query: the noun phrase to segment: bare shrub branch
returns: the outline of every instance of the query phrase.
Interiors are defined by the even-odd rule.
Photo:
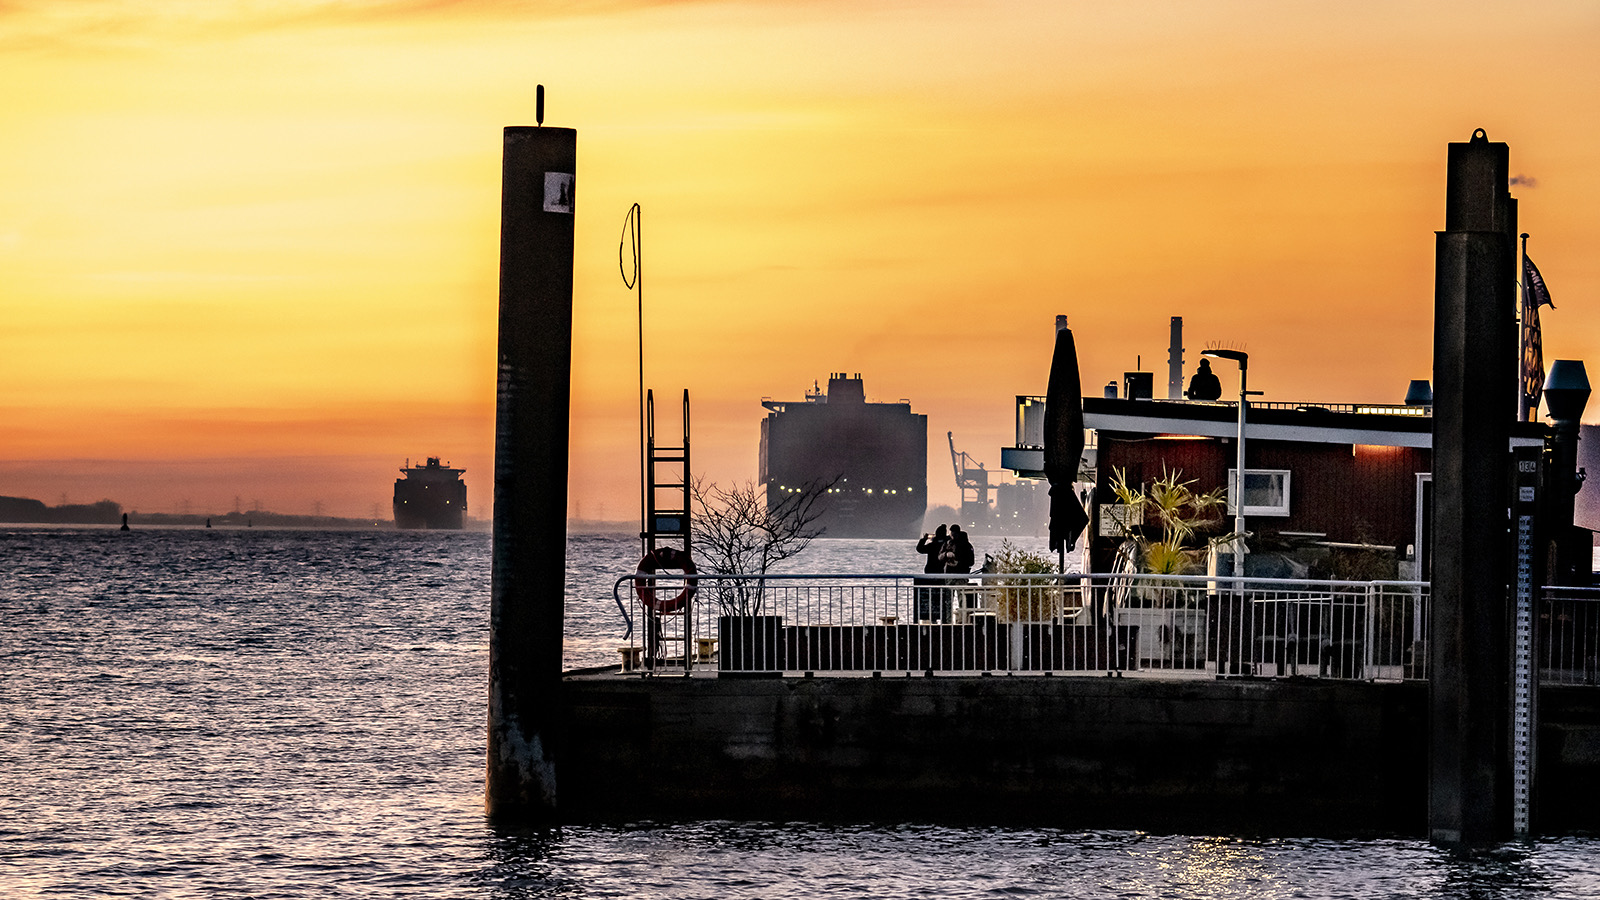
[[[838,481],[806,483],[769,508],[765,490],[751,480],[724,488],[699,476],[691,480],[690,488],[694,526],[693,543],[701,562],[701,570],[712,574],[754,576],[750,578],[718,579],[711,591],[725,615],[760,615],[764,587],[760,579],[775,564],[798,554],[826,530],[817,524],[824,511],[828,492]]]

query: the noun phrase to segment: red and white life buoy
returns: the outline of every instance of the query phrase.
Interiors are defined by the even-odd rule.
[[[638,565],[634,585],[636,593],[646,608],[658,614],[670,614],[682,610],[697,590],[696,568],[688,552],[669,547],[658,547],[645,555]],[[687,576],[684,587],[675,595],[658,597],[653,576],[660,570],[680,570]]]

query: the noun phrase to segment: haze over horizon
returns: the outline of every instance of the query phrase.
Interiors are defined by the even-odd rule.
[[[491,515],[501,127],[532,123],[535,83],[548,87],[547,124],[578,129],[579,156],[570,514],[620,520],[637,517],[637,318],[617,270],[617,239],[629,203],[644,207],[645,381],[663,397],[692,392],[696,471],[721,482],[755,478],[761,398],[796,399],[831,371],[861,372],[869,399],[906,399],[929,418],[929,502],[956,502],[944,435],[996,470],[999,446],[1012,442],[1013,395],[1043,392],[1055,314],[1071,316],[1088,394],[1142,362],[1163,386],[1169,316],[1184,316],[1189,371],[1209,341],[1246,346],[1264,400],[1400,402],[1409,379],[1431,377],[1434,231],[1443,227],[1445,145],[1481,129],[1509,145],[1521,223],[1558,308],[1543,310],[1545,359],[1600,357],[1600,263],[1600,122],[1590,113],[1600,77],[1600,8],[1591,2],[1487,3],[1132,2],[567,2],[550,11],[500,1],[19,0],[1,5],[0,182],[0,494],[85,503],[106,497],[140,511],[232,510],[236,495],[276,512],[360,517],[387,506],[399,465],[435,454],[466,468],[471,516]]]

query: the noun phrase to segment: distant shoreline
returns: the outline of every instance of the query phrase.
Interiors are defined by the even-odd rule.
[[[265,510],[216,514],[142,513],[136,510],[127,510],[130,528],[175,529],[261,529],[398,531],[392,519],[381,519],[283,514]],[[120,529],[124,510],[110,500],[92,504],[50,507],[38,501],[0,496],[0,527],[32,526],[50,529],[89,528]],[[569,519],[566,530],[572,534],[637,534],[639,527],[636,522],[603,520]],[[486,533],[492,531],[492,520],[469,517],[460,531]]]
[[[124,510],[121,505],[108,499],[89,504],[68,504],[49,506],[35,499],[0,496],[0,526],[36,525],[54,527],[120,527],[125,514],[131,527],[182,528],[282,528],[336,530],[396,530],[392,518],[348,517],[286,514],[263,510],[216,513],[142,513],[137,510]],[[490,520],[473,518],[468,516],[463,531],[489,531],[493,525]]]

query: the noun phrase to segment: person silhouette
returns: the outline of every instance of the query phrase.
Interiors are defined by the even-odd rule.
[[[940,558],[948,545],[947,526],[940,524],[933,535],[924,534],[916,547],[918,553],[927,555],[923,571],[928,574],[944,573],[944,565]],[[937,578],[914,578],[915,592],[915,604],[914,615],[917,622],[932,621],[934,617],[938,588],[944,584],[944,580]]]
[[[966,574],[971,573],[975,560],[975,551],[965,531],[957,524],[952,524],[949,531],[948,552],[941,556],[947,573]],[[952,579],[946,585],[938,606],[941,621],[949,622],[957,596],[963,597],[962,606],[970,609],[972,594],[963,587],[970,582],[960,579]]]
[[[1200,359],[1199,368],[1192,377],[1185,395],[1189,400],[1216,400],[1220,398],[1222,390],[1220,382],[1216,375],[1211,371],[1209,359]]]
[[[975,561],[975,551],[966,533],[956,524],[952,524],[949,531],[950,535],[949,543],[953,556],[952,560],[946,563],[945,572],[964,574],[970,573]]]

